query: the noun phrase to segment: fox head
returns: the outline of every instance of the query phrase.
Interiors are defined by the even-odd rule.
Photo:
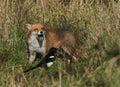
[[[34,37],[38,39],[39,41],[43,41],[45,38],[46,31],[45,30],[45,26],[41,24],[26,24],[26,28],[30,31],[29,32],[28,36],[30,37]]]

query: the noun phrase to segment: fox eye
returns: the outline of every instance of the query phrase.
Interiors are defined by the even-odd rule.
[[[35,28],[34,31],[38,31],[38,28]]]
[[[44,27],[40,28],[43,30],[46,28]]]

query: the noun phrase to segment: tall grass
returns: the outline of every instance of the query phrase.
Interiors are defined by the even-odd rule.
[[[0,77],[1,75],[0,82],[0,87],[14,87],[16,86],[21,87],[118,87],[120,82],[120,68],[119,70],[120,62],[120,22],[120,1],[118,0],[90,0],[1,0],[0,3]],[[27,44],[26,46],[27,35],[27,31],[24,26],[27,23],[42,23],[46,26],[49,27],[64,28],[73,29],[73,32],[79,32],[79,41],[81,54],[78,63],[72,63],[68,65],[65,64],[65,55],[58,55],[54,65],[50,69],[46,70],[40,68],[25,74],[22,72],[25,66],[29,67],[28,61]],[[38,59],[35,63],[36,63],[40,60]],[[57,53],[60,54],[61,52]]]

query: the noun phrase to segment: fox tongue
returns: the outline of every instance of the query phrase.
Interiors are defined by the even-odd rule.
[[[43,37],[41,36],[37,38],[39,39],[38,40],[42,41],[43,39]]]
[[[43,34],[38,34],[38,40],[41,41],[44,39]]]

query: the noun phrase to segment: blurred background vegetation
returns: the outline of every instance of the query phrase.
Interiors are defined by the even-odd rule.
[[[3,87],[119,87],[120,79],[120,0],[0,0],[0,77],[0,86]],[[58,58],[53,66],[49,70],[45,70],[42,68],[40,68],[25,74],[22,71],[25,66],[33,66],[28,64],[28,57],[26,41],[27,39],[27,31],[24,25],[27,23],[41,23],[48,27],[63,28],[73,29],[77,33],[79,30],[79,41],[81,53],[81,56],[78,63],[74,63],[74,62],[69,65],[65,65],[65,60],[66,56],[64,55],[57,56]],[[18,74],[22,75],[16,79],[15,78]],[[35,63],[41,60],[38,59]],[[58,54],[62,54],[59,51]]]

